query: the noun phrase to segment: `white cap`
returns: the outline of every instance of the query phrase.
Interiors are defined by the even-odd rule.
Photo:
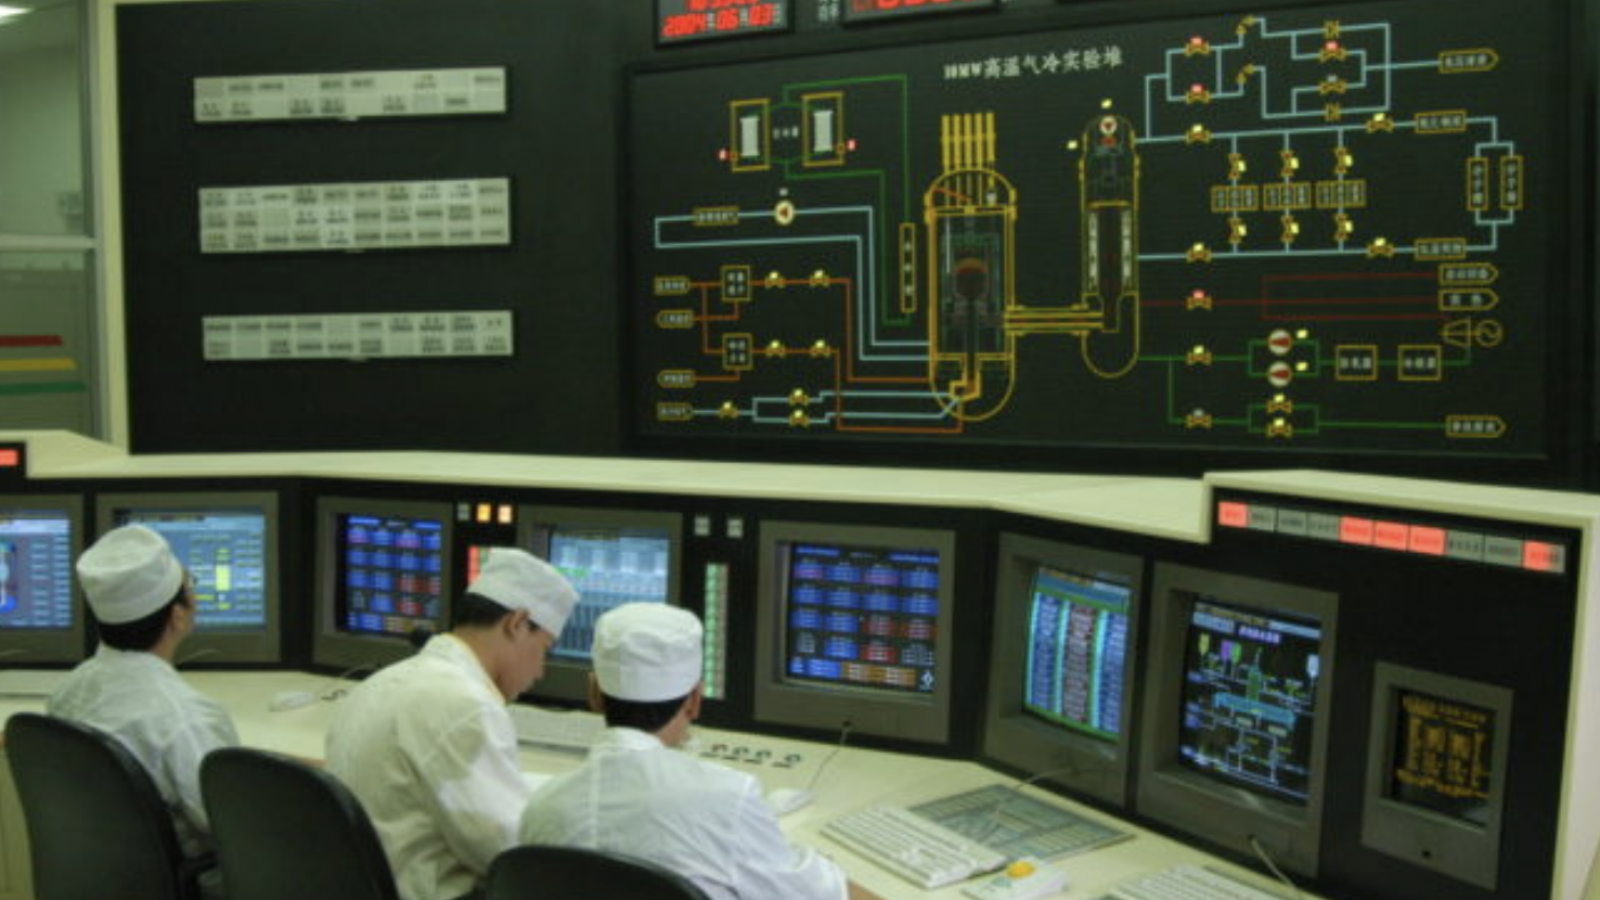
[[[593,646],[594,671],[602,692],[607,696],[631,702],[657,702],[674,700],[687,696],[702,679],[702,644],[703,628],[698,618],[689,611],[659,603],[628,603],[616,607],[600,616],[597,622]]]
[[[173,600],[184,580],[184,572],[164,538],[154,531],[142,525],[127,525],[108,532],[80,556],[76,564],[76,572],[94,615],[102,623],[116,625],[135,621],[156,612]]]
[[[558,640],[565,623],[580,599],[577,591],[559,571],[546,562],[521,549],[496,546],[490,550],[487,561],[467,590],[512,610],[525,609],[534,623]]]

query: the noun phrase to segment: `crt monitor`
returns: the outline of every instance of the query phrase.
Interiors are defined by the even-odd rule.
[[[96,516],[99,535],[121,525],[141,524],[162,535],[192,579],[197,611],[194,631],[179,650],[178,663],[219,664],[277,663],[280,659],[281,635],[278,575],[278,506],[276,494],[268,492],[173,492],[134,494],[102,494],[96,497]]]
[[[852,731],[908,741],[943,744],[950,733],[955,536],[952,531],[818,522],[764,521],[760,525],[755,657],[754,718],[770,724],[839,731],[848,723]]]
[[[355,671],[371,671],[414,653],[414,633],[448,631],[453,587],[451,504],[444,502],[324,496],[317,501],[313,663]]]
[[[83,546],[83,501],[77,496],[0,496],[0,667],[27,666],[43,663],[75,662],[83,658],[86,650],[85,627],[86,617],[76,595],[73,565]]]
[[[1170,564],[1156,565],[1149,605],[1150,644],[1145,664],[1137,795],[1137,812],[1242,856],[1265,857],[1278,867],[1313,876],[1317,875],[1334,673],[1338,596],[1299,586]]]
[[[1513,692],[1506,688],[1379,660],[1375,666],[1361,839],[1363,845],[1488,891],[1497,889],[1502,825],[1512,719]]]
[[[518,543],[560,570],[580,593],[580,602],[563,628],[561,639],[547,656],[544,675],[531,691],[534,696],[583,703],[586,699],[595,621],[604,611],[628,602],[681,603],[679,590],[682,549],[682,517],[678,513],[642,510],[540,506],[524,506],[518,510]]]
[[[1138,666],[1136,639],[1144,561],[1139,557],[1011,533],[999,537],[991,662],[988,684],[984,756],[1075,794],[1118,806],[1126,805],[1129,780],[1134,683]]]

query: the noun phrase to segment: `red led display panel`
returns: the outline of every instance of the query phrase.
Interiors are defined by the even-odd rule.
[[[10,448],[0,449],[0,469],[5,469],[18,468],[20,465],[20,451]]]
[[[844,0],[843,11],[843,21],[849,22],[876,20],[933,13],[961,11],[996,7],[999,0]]]
[[[656,42],[661,45],[762,33],[787,31],[791,25],[791,0],[656,0]]]

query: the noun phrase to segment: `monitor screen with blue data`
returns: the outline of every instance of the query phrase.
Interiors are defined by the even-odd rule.
[[[832,523],[771,521],[761,523],[756,653],[755,718],[768,723],[833,731],[848,723],[854,731],[919,742],[944,742],[949,735],[954,597],[955,538],[951,531]]]
[[[986,699],[985,757],[1070,793],[1120,805],[1127,801],[1134,673],[1137,656],[1136,636],[1144,563],[1140,557],[1029,534],[1001,533],[998,552],[990,675]]]
[[[85,618],[82,605],[77,599],[73,566],[83,541],[82,500],[75,496],[25,496],[0,496],[0,640],[5,648],[0,654],[7,666],[77,661],[85,656]]]
[[[317,503],[315,626],[313,638],[313,663],[360,671],[378,668],[411,654],[422,635],[448,630],[450,623],[453,560],[451,504],[440,501],[413,501],[351,497],[322,497]]]
[[[1318,872],[1326,789],[1339,599],[1336,594],[1303,586],[1161,562],[1155,568],[1141,714],[1137,806],[1139,814],[1243,856],[1270,858],[1278,867],[1313,876]]]
[[[269,492],[214,492],[174,491],[133,494],[103,494],[96,497],[97,520],[100,533],[123,525],[140,524],[162,535],[190,576],[196,608],[195,629],[180,651],[179,663],[211,664],[278,663],[281,645],[278,587],[278,506],[276,494]]]
[[[586,703],[595,623],[603,613],[622,604],[638,602],[680,604],[680,584],[683,548],[682,517],[680,513],[633,508],[579,507],[528,505],[517,509],[518,543],[562,572],[577,590],[580,599],[547,659],[544,675],[530,692],[536,697]]]

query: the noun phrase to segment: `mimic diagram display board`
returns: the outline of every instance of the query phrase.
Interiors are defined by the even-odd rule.
[[[1561,166],[1551,131],[1557,30],[1547,4],[1425,2],[1324,7],[983,38],[635,75],[632,102],[632,290],[639,433],[653,437],[729,436],[1046,446],[1412,452],[1430,455],[1523,456],[1547,452],[1547,360],[1566,201],[1550,189]]]

